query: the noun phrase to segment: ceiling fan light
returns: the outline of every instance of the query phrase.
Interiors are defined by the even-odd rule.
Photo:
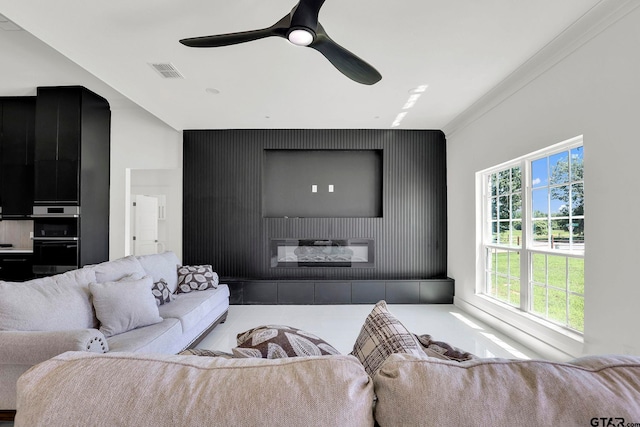
[[[295,29],[288,34],[288,40],[293,44],[299,46],[306,46],[310,45],[313,41],[314,37],[310,31],[303,29]]]

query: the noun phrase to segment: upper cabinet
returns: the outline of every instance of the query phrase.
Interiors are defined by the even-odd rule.
[[[87,196],[92,203],[96,192],[108,191],[109,181],[110,109],[108,102],[103,98],[82,87],[38,87],[36,110],[36,127],[34,205],[64,204],[69,205],[80,205]]]
[[[3,219],[25,219],[31,217],[33,201],[34,171],[34,142],[36,97],[2,97],[0,101],[0,165],[0,201]]]

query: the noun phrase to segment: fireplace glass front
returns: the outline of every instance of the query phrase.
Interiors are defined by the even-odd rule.
[[[359,268],[374,267],[374,245],[372,239],[271,239],[271,267],[278,268],[319,267],[344,267]]]

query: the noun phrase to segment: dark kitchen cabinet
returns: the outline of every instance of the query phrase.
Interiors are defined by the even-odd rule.
[[[58,204],[79,205],[82,197],[82,161],[98,161],[97,168],[109,166],[110,109],[107,101],[83,87],[47,87],[38,89],[36,113],[35,186],[34,203],[44,205]],[[106,154],[105,158],[96,158],[97,153]]]
[[[0,151],[1,155],[0,168],[0,197],[2,209],[2,218],[7,219],[25,219],[31,216],[33,203],[35,111],[36,97],[7,97],[0,99]]]
[[[78,266],[96,263],[108,260],[109,220],[110,149],[110,127],[111,111],[107,100],[81,86],[65,86],[61,87],[41,87],[37,88],[34,170],[34,206],[80,206],[79,235]]]
[[[23,281],[31,279],[34,277],[32,270],[32,254],[28,253],[16,253],[12,254],[0,254],[0,280],[7,281]]]

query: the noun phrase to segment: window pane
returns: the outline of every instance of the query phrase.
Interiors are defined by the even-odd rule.
[[[509,303],[515,306],[520,306],[520,294],[521,296],[520,281],[517,279],[511,278],[510,283],[510,298]]]
[[[531,308],[532,312],[542,316],[546,316],[546,293],[547,289],[543,286],[533,285],[533,291]]]
[[[578,147],[571,150],[571,181],[579,181],[583,180],[583,147]]]
[[[508,219],[510,218],[509,207],[510,206],[509,201],[509,197],[507,196],[502,196],[500,197],[499,198],[498,204],[499,210],[499,218],[502,219]]]
[[[513,221],[512,224],[512,228],[511,245],[517,246],[521,246],[522,242],[522,226],[521,221]]]
[[[532,277],[533,281],[539,284],[546,284],[546,255],[540,254],[534,254],[532,258],[533,258]]]
[[[498,177],[498,193],[501,194],[505,194],[509,193],[510,189],[510,170],[507,170],[499,172]]]
[[[521,196],[518,194],[514,194],[511,198],[511,218],[514,219],[518,219],[522,218],[522,205]]]
[[[490,179],[491,196],[496,196],[497,194],[497,174],[491,174]]]
[[[584,259],[580,258],[569,258],[568,263],[569,272],[568,273],[568,288],[570,292],[578,293],[579,294],[584,295]]]
[[[520,275],[520,253],[515,251],[509,253],[509,272],[510,276],[515,277],[519,277]]]
[[[550,288],[548,290],[548,315],[549,319],[554,320],[562,324],[566,324],[567,318],[567,297],[566,292]]]
[[[491,219],[494,220],[498,219],[498,207],[497,205],[498,201],[495,197],[491,199]]]
[[[570,250],[569,243],[568,220],[564,219],[565,220],[551,220],[551,249]]]
[[[533,190],[532,193],[532,212],[534,218],[545,217],[548,215],[548,188]]]
[[[504,251],[500,250],[502,251],[496,251],[495,255],[497,260],[496,271],[499,275],[506,277],[508,274],[508,251]]]
[[[572,215],[579,216],[584,215],[584,187],[582,183],[578,184],[573,184],[571,187],[571,207]]]
[[[491,239],[492,243],[497,243],[498,241],[499,236],[498,229],[498,223],[496,222],[492,222],[491,227]]]
[[[534,188],[548,185],[548,175],[547,158],[544,158],[531,162],[532,172],[532,187]]]
[[[516,192],[520,191],[521,187],[521,179],[522,175],[520,167],[515,167],[511,169],[512,179],[511,191]]]
[[[566,289],[566,268],[567,258],[560,256],[552,256],[548,255],[547,258],[548,280],[548,285],[562,289]]]
[[[584,250],[584,219],[575,219],[572,221],[572,225],[574,249],[579,250]]]
[[[562,152],[549,157],[550,171],[550,185],[566,183],[569,182],[569,173],[568,152]]]
[[[499,224],[500,231],[499,236],[499,242],[497,243],[504,244],[509,244],[510,242],[510,223],[507,221],[500,221]]]
[[[551,212],[551,216],[569,216],[569,188],[571,188],[567,185],[565,186],[555,187],[551,188],[550,194],[551,196],[550,202]]]
[[[508,301],[508,283],[505,278],[501,277],[499,277],[499,282],[497,285],[497,293],[496,297],[500,300],[505,302]]]
[[[544,220],[533,221],[533,236],[532,241],[534,247],[548,247],[548,238],[549,234],[548,227],[548,221]]]
[[[584,330],[584,298],[580,296],[569,295],[569,327],[581,332],[585,331]]]

